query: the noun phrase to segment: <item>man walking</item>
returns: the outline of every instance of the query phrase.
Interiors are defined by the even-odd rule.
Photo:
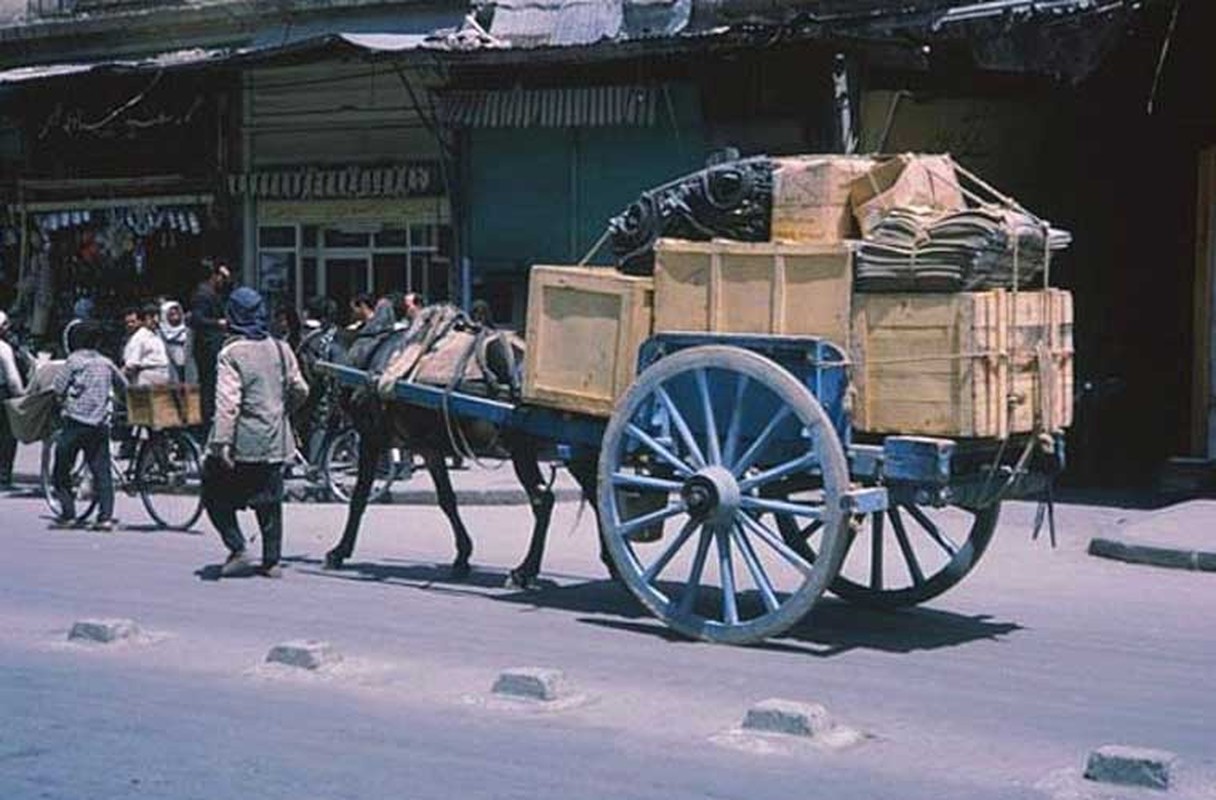
[[[60,512],[52,527],[68,527],[77,525],[71,475],[77,454],[83,450],[98,497],[99,512],[92,529],[107,531],[113,529],[114,494],[110,466],[109,450],[111,402],[111,388],[125,391],[127,382],[113,362],[98,352],[103,332],[101,326],[92,320],[79,323],[74,333],[76,347],[55,379],[53,387],[62,407],[62,427],[55,454],[54,487],[60,503]]]
[[[17,361],[17,354],[13,347],[7,340],[10,328],[8,315],[0,310],[0,401],[16,398],[24,394],[25,389]],[[11,429],[7,411],[0,405],[0,492],[13,488],[12,477],[14,460],[17,448],[17,441]]]
[[[194,354],[199,376],[201,400],[204,424],[210,424],[214,415],[215,403],[217,358],[226,334],[227,323],[223,315],[223,292],[231,279],[231,273],[227,265],[221,261],[212,263],[208,261],[205,265],[207,270],[207,276],[197,287],[191,301],[190,326],[194,333]]]
[[[281,576],[283,464],[294,451],[294,439],[288,419],[290,412],[304,402],[309,388],[289,347],[269,335],[267,310],[261,296],[252,288],[242,287],[233,292],[227,306],[228,329],[232,335],[218,355],[215,416],[207,448],[209,456],[204,467],[203,500],[207,513],[230,553],[220,572],[225,577],[247,573],[251,568],[245,554],[246,541],[236,518],[237,509],[253,508],[261,531],[263,557],[257,572],[268,577]]]

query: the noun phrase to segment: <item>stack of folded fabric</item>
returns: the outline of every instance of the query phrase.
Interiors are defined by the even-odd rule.
[[[1042,279],[1049,251],[1065,249],[1072,241],[1069,232],[1049,228],[1031,215],[1015,209],[989,206],[953,211],[901,206],[891,209],[858,245],[855,261],[856,289],[868,292],[939,292],[972,291],[1030,285]]]

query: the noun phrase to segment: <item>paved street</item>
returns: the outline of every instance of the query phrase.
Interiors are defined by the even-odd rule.
[[[927,608],[883,615],[828,600],[791,636],[754,649],[717,647],[674,639],[604,574],[596,559],[592,519],[575,502],[558,505],[541,592],[519,593],[500,588],[505,572],[521,555],[531,522],[525,506],[465,508],[478,547],[470,581],[450,583],[443,567],[453,553],[446,523],[437,508],[384,506],[372,509],[360,546],[345,573],[323,573],[317,562],[336,536],[345,510],[334,505],[288,505],[286,551],[292,564],[284,579],[202,580],[223,555],[216,536],[146,531],[139,502],[120,497],[118,515],[135,527],[112,534],[48,531],[40,500],[0,499],[5,548],[0,585],[0,798],[656,797],[1031,798],[1142,796],[1080,784],[1076,779],[1088,750],[1110,742],[1164,748],[1180,754],[1191,776],[1204,776],[1216,754],[1216,681],[1209,672],[1216,652],[1216,575],[1110,562],[1084,554],[1092,535],[1151,512],[1080,506],[1060,508],[1061,547],[1028,541],[1033,505],[1009,504],[993,547],[975,574]],[[869,734],[863,743],[840,751],[731,733],[750,704],[771,696],[823,703],[838,721]],[[517,708],[488,696],[498,670],[524,664],[564,669],[575,695],[556,709]],[[344,663],[318,675],[261,663],[271,645],[300,637],[330,640],[345,656]],[[84,617],[130,617],[147,632],[139,642],[89,646],[66,643],[66,629]],[[1216,789],[1197,777],[1171,795],[1211,798]]]

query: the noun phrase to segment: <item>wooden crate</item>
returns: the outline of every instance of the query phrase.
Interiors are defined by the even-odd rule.
[[[849,338],[852,286],[851,250],[843,244],[745,243],[721,240],[702,242],[662,239],[655,246],[655,331],[762,333],[821,336],[844,348]]]
[[[147,386],[130,386],[127,391],[127,408],[128,422],[133,425],[143,426],[156,430],[202,424],[201,394],[199,386],[191,384],[160,384]]]
[[[855,427],[860,431],[966,437],[1003,438],[1010,434],[1060,430],[1072,423],[1072,297],[1067,291],[1051,289],[1013,293],[1002,290],[951,294],[857,294],[854,299],[852,347]]]
[[[870,157],[831,155],[777,158],[773,178],[773,199],[770,238],[775,241],[835,243],[858,236],[850,202],[851,187],[854,180],[868,172],[878,163]]]
[[[613,269],[554,266],[534,266],[530,275],[523,396],[528,402],[596,416],[610,416],[617,399],[625,392],[635,377],[639,346],[651,335],[653,312],[653,278],[624,275]]]

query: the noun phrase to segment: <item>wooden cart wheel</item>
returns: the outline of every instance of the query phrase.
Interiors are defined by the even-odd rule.
[[[998,521],[1000,506],[998,502],[981,509],[968,509],[956,506],[939,508],[908,503],[893,503],[886,510],[858,517],[847,536],[846,553],[837,576],[828,589],[849,602],[876,608],[894,608],[916,605],[937,597],[961,581],[978,563],[992,539]],[[815,558],[819,528],[815,521],[805,523],[788,515],[776,514],[776,523],[785,541],[805,558]]]
[[[671,627],[688,636],[718,643],[747,644],[784,632],[810,610],[834,577],[844,552],[846,517],[839,507],[848,485],[847,467],[839,438],[816,398],[786,370],[758,354],[734,347],[702,345],[663,358],[644,371],[620,401],[605,433],[599,464],[599,511],[607,548],[625,584],[648,609]],[[767,515],[776,512],[819,523],[819,558],[807,559],[788,546]],[[815,494],[786,502],[765,498],[766,488],[791,476],[814,473],[821,476]]]

